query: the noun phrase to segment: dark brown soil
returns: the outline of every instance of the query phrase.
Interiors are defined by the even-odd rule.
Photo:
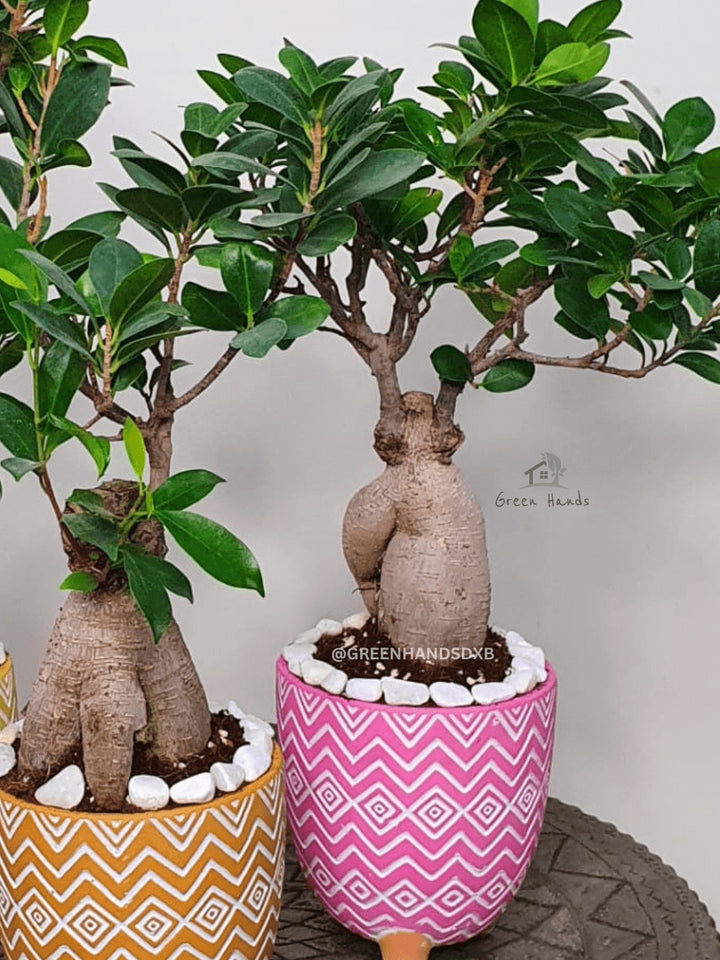
[[[511,658],[503,638],[489,629],[484,642],[479,643],[461,658],[440,662],[429,655],[424,659],[406,657],[404,651],[394,647],[388,637],[379,634],[377,620],[372,617],[362,629],[345,630],[342,635],[334,637],[323,636],[317,644],[316,658],[343,670],[351,678],[373,678],[392,677],[429,684],[438,681],[461,683],[471,686],[477,682],[499,682],[505,678],[511,666]]]
[[[214,762],[230,763],[236,750],[246,743],[240,722],[228,713],[223,711],[212,716],[212,728],[211,737],[205,750],[200,754],[193,755],[176,764],[161,760],[151,754],[148,745],[141,743],[136,744],[131,775],[151,775],[161,777],[170,786],[180,780],[209,770]],[[44,778],[23,778],[15,769],[0,780],[0,788],[18,799],[34,804],[34,792],[42,783]],[[92,797],[87,792],[80,805],[74,808],[75,812],[99,812]],[[66,763],[82,766],[82,754],[78,751]],[[120,812],[125,813],[138,813],[139,809],[126,802]],[[171,801],[165,809],[176,808],[176,804]],[[19,750],[19,739],[14,747]]]

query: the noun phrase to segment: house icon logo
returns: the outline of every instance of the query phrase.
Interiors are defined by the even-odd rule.
[[[565,472],[565,470],[560,459],[554,453],[547,453],[541,454],[542,459],[536,464],[525,471],[525,476],[529,479],[525,487],[553,487],[565,489],[559,480]]]

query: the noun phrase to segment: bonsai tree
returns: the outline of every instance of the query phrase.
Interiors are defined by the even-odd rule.
[[[98,811],[119,809],[124,804],[135,742],[141,739],[158,758],[174,763],[205,749],[211,729],[205,695],[172,613],[170,594],[193,600],[188,578],[167,559],[166,533],[206,572],[227,585],[264,592],[256,558],[236,536],[212,520],[187,509],[210,493],[222,478],[204,469],[171,475],[172,433],[176,414],[203,393],[237,354],[261,358],[278,337],[286,344],[323,322],[330,310],[319,297],[281,297],[286,281],[279,258],[269,248],[201,243],[212,219],[258,201],[258,194],[190,161],[200,151],[230,158],[238,148],[253,157],[273,148],[275,136],[265,132],[242,133],[236,122],[247,107],[237,87],[224,110],[198,103],[186,107],[180,145],[171,144],[178,166],[149,155],[127,139],[115,138],[115,153],[133,186],[101,186],[117,209],[85,215],[57,233],[50,230],[50,171],[67,164],[89,166],[90,156],[79,141],[101,115],[115,80],[106,61],[125,67],[123,49],[112,39],[80,35],[88,10],[87,0],[22,0],[0,12],[0,102],[4,129],[19,158],[0,157],[0,186],[9,205],[0,222],[0,376],[22,363],[26,375],[19,395],[0,393],[0,441],[10,454],[1,465],[14,479],[35,478],[53,511],[71,572],[61,587],[70,593],[55,626],[27,708],[18,762],[20,774],[34,782],[53,774],[82,752],[86,779]],[[79,485],[63,503],[52,481],[52,460],[59,448],[70,441],[82,443],[102,479],[109,465],[112,442],[123,443],[136,480]],[[174,390],[177,371],[188,365],[178,349],[186,336],[215,331],[231,341],[218,363],[181,393]],[[223,290],[183,280],[189,262],[219,268]],[[126,218],[143,228],[156,252],[141,250],[117,237]]]
[[[387,468],[351,500],[344,523],[344,552],[369,612],[378,617],[380,631],[404,647],[449,651],[482,642],[488,626],[490,583],[482,517],[452,459],[464,436],[455,422],[457,401],[468,386],[494,394],[528,387],[539,366],[581,370],[639,380],[654,370],[678,364],[713,382],[720,382],[720,364],[713,354],[720,338],[720,150],[699,150],[715,128],[713,111],[701,98],[683,99],[662,116],[631,82],[618,89],[602,74],[613,40],[627,36],[613,27],[622,0],[597,0],[566,24],[539,19],[537,0],[480,0],[473,13],[473,32],[452,45],[420,100],[394,97],[399,72],[365,59],[361,75],[350,78],[351,59],[318,64],[289,42],[279,55],[283,73],[223,57],[232,78],[205,73],[209,85],[229,104],[238,88],[249,106],[238,122],[246,138],[268,138],[261,156],[224,151],[197,155],[192,164],[201,169],[248,177],[262,202],[255,212],[212,224],[221,246],[237,238],[280,257],[287,289],[318,294],[330,314],[322,330],[337,335],[354,349],[377,382],[380,412],[374,447]],[[471,346],[444,344],[441,330],[431,359],[440,380],[436,396],[404,390],[398,371],[440,289],[448,284],[464,292],[486,327]],[[567,353],[549,354],[532,347],[531,337],[543,324],[531,307],[551,292],[558,304],[554,322],[568,335]],[[372,275],[384,281],[390,300],[383,319],[365,298]],[[587,146],[594,139],[616,137],[622,157]],[[284,345],[269,318],[260,328]]]

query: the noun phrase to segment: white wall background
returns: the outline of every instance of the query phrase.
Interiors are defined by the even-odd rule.
[[[499,399],[474,393],[462,398],[459,414],[468,439],[458,459],[486,512],[494,580],[494,618],[544,646],[560,674],[561,697],[553,793],[630,832],[673,865],[720,916],[717,734],[720,727],[718,605],[720,514],[716,479],[720,474],[720,392],[681,369],[670,369],[637,384],[581,373],[539,370],[531,388]],[[345,504],[356,489],[380,470],[370,444],[376,409],[375,389],[364,368],[340,339],[318,335],[261,363],[240,359],[213,392],[179,417],[176,468],[205,466],[229,478],[208,503],[208,512],[243,535],[261,560],[268,589],[267,600],[217,586],[196,575],[196,605],[177,610],[211,698],[240,698],[252,711],[273,712],[273,661],[282,643],[323,616],[343,616],[357,608],[340,550],[339,531]],[[94,0],[90,31],[120,38],[129,53],[134,87],[114,91],[113,104],[87,142],[96,160],[95,169],[54,176],[51,199],[57,225],[105,205],[93,181],[122,179],[109,153],[112,133],[127,135],[154,150],[152,130],[174,136],[180,127],[179,106],[207,96],[193,69],[212,66],[216,51],[234,52],[270,66],[285,35],[320,58],[359,52],[407,69],[404,91],[428,80],[441,52],[427,47],[468,31],[472,0],[366,0],[351,7],[333,0],[274,0],[252,5],[226,0],[211,3]],[[65,572],[52,519],[36,488],[7,481],[0,513],[0,633],[16,658],[23,698],[27,694],[60,599],[56,587]],[[618,43],[609,70],[637,82],[663,109],[687,95],[716,93],[716,41],[720,11],[700,0],[685,0],[681,19],[673,3],[629,0],[619,24],[637,39]],[[567,485],[592,500],[589,508],[500,510],[493,505],[499,491],[517,493],[524,471],[549,449],[567,464]],[[483,323],[457,294],[444,293],[402,372],[405,386],[432,389],[435,382],[427,357],[434,344],[474,340]],[[57,484],[61,490],[93,483],[82,453],[58,456]],[[224,347],[222,337],[191,345],[199,371]],[[577,9],[576,0],[544,0],[543,15],[564,19]],[[550,303],[537,307],[537,323],[550,326]]]

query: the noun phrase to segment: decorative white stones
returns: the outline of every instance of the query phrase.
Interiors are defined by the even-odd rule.
[[[0,665],[4,664],[7,658],[7,654],[3,643],[0,641]]]
[[[294,643],[299,644],[315,644],[321,639],[322,635],[321,631],[316,627],[302,633],[296,637]]]
[[[251,782],[257,779],[265,773],[269,768],[273,758],[265,750],[255,745],[250,744],[242,746],[236,750],[233,759],[233,764],[241,767],[244,772],[245,780]]]
[[[301,662],[301,675],[303,680],[307,683],[314,686],[321,686],[326,678],[330,676],[335,669],[332,665],[322,661],[312,659]]]
[[[518,633],[514,631],[508,631],[504,638],[509,652],[513,655],[531,647],[531,644],[527,641]]]
[[[514,670],[505,678],[504,683],[512,686],[517,694],[527,693],[537,685],[538,679],[534,670],[522,668],[516,671]]]
[[[430,696],[433,701],[437,706],[444,707],[459,707],[466,706],[473,703],[473,695],[471,691],[467,686],[457,683],[437,681],[431,684],[429,688]]]
[[[71,765],[66,767],[35,791],[35,798],[38,803],[47,806],[70,810],[79,805],[85,795],[85,784],[82,771],[78,765]]]
[[[342,622],[342,627],[347,630],[353,630],[351,629],[361,630],[370,618],[369,612],[365,611],[364,612],[358,613],[346,618]]]
[[[249,714],[245,714],[240,720],[242,726],[245,734],[248,739],[250,735],[257,733],[263,733],[273,738],[273,728],[269,723],[256,716]]]
[[[295,643],[287,644],[283,649],[282,655],[288,662],[295,659],[308,659],[313,657],[317,649],[315,644],[307,643]]]
[[[382,684],[380,679],[368,678],[350,678],[345,689],[345,693],[348,698],[369,702],[378,702],[383,696]]]
[[[22,727],[22,720],[9,724],[0,731],[0,745],[11,745],[15,742],[21,731]]]
[[[332,672],[325,677],[321,684],[323,689],[332,694],[338,695],[344,692],[347,683],[348,677],[344,671],[336,668],[332,668]]]
[[[342,634],[343,630],[343,625],[341,622],[334,620],[325,618],[320,620],[317,624],[315,629],[320,632],[321,636],[338,636]]]
[[[232,792],[236,790],[241,786],[245,779],[245,771],[243,767],[234,763],[229,763],[215,762],[210,769],[210,773],[212,777],[216,788],[222,792]]]
[[[147,775],[138,775],[131,778],[128,784],[128,801],[135,806],[143,810],[150,811],[164,808],[168,804],[170,797],[170,790],[166,782],[159,777]]]
[[[11,744],[5,743],[0,744],[0,777],[4,776],[10,772],[15,767],[16,761],[16,756],[15,751]]]
[[[430,697],[430,691],[426,684],[387,677],[382,679],[381,683],[385,702],[392,705],[402,705],[419,706],[426,703]]]
[[[215,784],[214,779],[210,772],[203,772],[177,782],[170,789],[170,797],[175,803],[183,805],[208,803],[215,797]]]
[[[479,683],[473,686],[473,697],[478,704],[484,705],[488,705],[504,701],[516,697],[516,691],[511,685],[506,682],[499,683]]]
[[[524,655],[513,657],[511,664],[513,673],[528,670],[532,671],[538,682],[544,682],[547,678],[547,672],[544,663],[541,665],[535,660]]]
[[[261,748],[264,752],[270,756],[273,750],[273,738],[272,733],[268,733],[263,730],[258,729],[254,730],[249,730],[245,729],[244,736],[248,744]]]

